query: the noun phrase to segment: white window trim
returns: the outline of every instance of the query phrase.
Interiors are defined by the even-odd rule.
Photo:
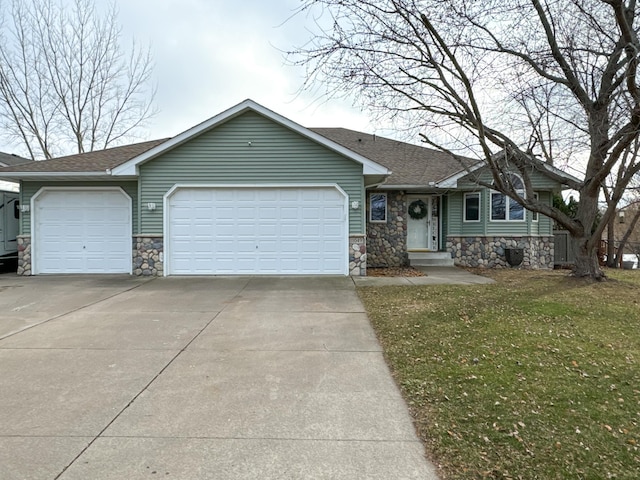
[[[374,192],[369,194],[369,215],[368,215],[370,223],[387,223],[388,213],[388,198],[386,193],[380,193]],[[373,195],[379,195],[384,197],[384,203],[385,207],[384,212],[384,220],[372,220],[372,214],[373,210],[371,204]]]
[[[481,192],[470,192],[464,193],[463,200],[463,223],[477,223],[481,222],[482,218],[482,197]],[[467,220],[467,196],[478,196],[478,220]]]

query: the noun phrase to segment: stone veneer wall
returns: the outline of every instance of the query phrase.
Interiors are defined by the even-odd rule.
[[[369,200],[367,196],[367,254],[368,258],[367,262],[370,267],[392,267],[405,266],[409,264],[406,243],[406,235],[407,225],[406,218],[407,206],[405,193],[392,191],[376,191],[368,193],[387,193],[387,223],[377,223],[369,222]]]
[[[349,238],[349,275],[354,276],[366,276],[367,260],[367,249],[365,235],[351,235]]]
[[[163,276],[163,236],[134,236],[133,241],[133,275],[142,276]]]
[[[516,237],[474,237],[447,237],[447,250],[451,253],[455,264],[459,266],[495,268],[512,268],[505,259],[505,248],[524,248],[524,260],[519,268],[532,269],[554,269],[554,243],[553,236],[546,236],[536,237],[532,236]]]
[[[17,275],[23,275],[28,276],[32,274],[31,271],[32,270],[31,263],[31,236],[17,236],[18,252],[18,260]]]

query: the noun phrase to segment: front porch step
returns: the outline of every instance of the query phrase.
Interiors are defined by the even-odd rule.
[[[408,252],[410,266],[416,267],[443,266],[454,266],[454,263],[449,252],[429,252],[426,251],[422,252]]]

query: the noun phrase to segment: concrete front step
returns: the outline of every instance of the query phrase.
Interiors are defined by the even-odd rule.
[[[450,253],[446,252],[409,252],[409,262],[411,266],[454,266],[454,263]]]

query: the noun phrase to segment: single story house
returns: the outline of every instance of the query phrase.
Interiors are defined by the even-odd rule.
[[[252,101],[247,100],[174,137],[20,165],[0,168],[0,179],[20,182],[21,207],[18,274],[27,275],[58,273],[128,273],[136,275],[317,274],[366,275],[366,268],[434,262],[472,266],[506,266],[505,250],[512,246],[522,248],[525,268],[553,268],[552,222],[546,217],[525,210],[514,201],[477,183],[478,175],[491,179],[478,163],[464,165],[450,155],[435,150],[340,128],[308,129]],[[542,175],[532,178],[540,201],[551,202],[552,194],[564,187]]]

